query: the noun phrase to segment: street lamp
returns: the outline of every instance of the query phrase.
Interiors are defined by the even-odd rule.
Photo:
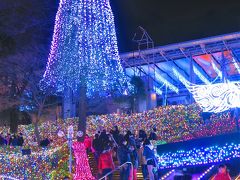
[[[69,172],[71,175],[72,171],[72,143],[74,135],[74,129],[72,125],[68,126],[68,132],[66,137],[64,133],[61,129],[60,131],[59,129],[58,134],[59,137],[64,137],[64,135],[67,139],[68,141],[69,153],[70,151],[69,160]],[[79,131],[76,133],[77,137],[81,137],[83,136],[83,132],[81,131]]]

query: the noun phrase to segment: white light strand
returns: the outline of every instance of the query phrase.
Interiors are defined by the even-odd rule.
[[[155,92],[159,95],[162,95],[163,93],[161,89],[155,86],[153,88]]]
[[[179,93],[179,89],[175,86],[160,75],[161,74],[156,73],[155,76],[156,79],[167,86],[169,89],[177,93],[178,94]]]
[[[19,179],[9,176],[5,175],[0,175],[0,178],[14,180],[19,180]]]
[[[176,171],[174,169],[170,171],[161,178],[161,180],[164,180],[173,173]]]
[[[237,61],[233,55],[232,60],[234,65],[239,74],[240,74],[240,68]]]
[[[190,82],[178,71],[177,72],[176,68],[174,68],[172,69],[174,74],[186,87],[189,86]]]
[[[43,80],[41,82],[42,89],[46,89],[48,87],[53,87],[57,91],[63,91],[65,87],[69,87],[73,90],[77,91],[81,86],[85,86],[87,90],[87,96],[93,96],[97,94],[101,96],[105,96],[113,91],[122,93],[126,86],[129,84],[123,71],[120,60],[117,43],[117,39],[115,29],[114,18],[109,1],[110,0],[81,0],[71,1],[61,0],[59,6],[56,17],[52,43],[47,65]]]
[[[195,67],[197,66],[193,66],[193,70],[194,72],[199,78],[200,79],[206,84],[211,84],[209,80]]]
[[[195,85],[191,84],[191,85],[187,87],[188,89],[192,94],[195,100],[203,110],[205,112],[212,112],[217,113],[222,112],[228,110],[232,108],[240,107],[240,82],[228,82],[226,83],[221,83],[209,85]]]
[[[216,73],[217,73],[218,77],[222,78],[222,73],[218,68],[214,62],[212,61],[211,63],[213,68]]]
[[[205,171],[198,179],[199,180],[200,180],[207,174],[216,166],[213,165]]]

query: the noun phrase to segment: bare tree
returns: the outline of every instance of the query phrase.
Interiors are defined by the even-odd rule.
[[[54,19],[56,11],[56,7],[51,5],[52,0],[46,0],[42,1],[36,0],[23,0],[19,1],[11,0],[1,0],[0,5],[0,90],[0,111],[7,109],[12,109],[12,114],[24,103],[25,105],[32,104],[34,108],[30,113],[34,117],[33,120],[38,141],[40,140],[37,126],[46,104],[49,104],[50,99],[47,92],[44,93],[39,89],[38,84],[42,76],[49,51],[49,47],[51,39],[51,35],[53,30]],[[26,98],[26,93],[31,93],[33,96]],[[15,121],[16,117],[12,117],[13,122]]]

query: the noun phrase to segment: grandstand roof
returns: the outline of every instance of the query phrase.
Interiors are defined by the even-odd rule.
[[[161,88],[166,81],[180,89],[184,87],[183,83],[177,77],[173,70],[174,68],[184,78],[197,84],[216,83],[221,81],[223,75],[230,81],[234,81],[239,80],[240,76],[240,32],[233,33],[201,39],[179,43],[142,50],[121,54],[122,63],[125,68],[127,75],[132,76],[132,75],[145,76],[147,75],[153,79],[156,87]]]

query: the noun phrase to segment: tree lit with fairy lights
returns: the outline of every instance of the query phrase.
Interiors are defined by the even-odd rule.
[[[56,17],[53,38],[47,65],[41,84],[42,88],[53,87],[57,92],[61,92],[66,89],[70,89],[74,92],[79,93],[79,130],[83,132],[83,136],[77,140],[81,143],[83,142],[86,130],[86,97],[91,97],[97,95],[102,97],[114,92],[123,93],[127,85],[127,80],[120,62],[119,52],[118,51],[116,34],[115,30],[114,19],[109,0],[60,0],[59,6]],[[90,169],[85,166],[80,168],[80,170],[76,169],[76,174],[82,173],[87,175],[91,174]],[[85,158],[79,159],[77,164],[83,164],[87,159]]]
[[[122,93],[125,89],[127,85],[127,80],[122,68],[119,55],[113,15],[109,0],[60,0],[58,11],[56,16],[53,39],[46,69],[42,83],[42,87],[54,87],[57,92],[62,92],[66,87],[70,87],[74,92],[83,86],[86,88],[86,95],[89,97],[96,95],[104,96],[111,92],[115,92]]]

